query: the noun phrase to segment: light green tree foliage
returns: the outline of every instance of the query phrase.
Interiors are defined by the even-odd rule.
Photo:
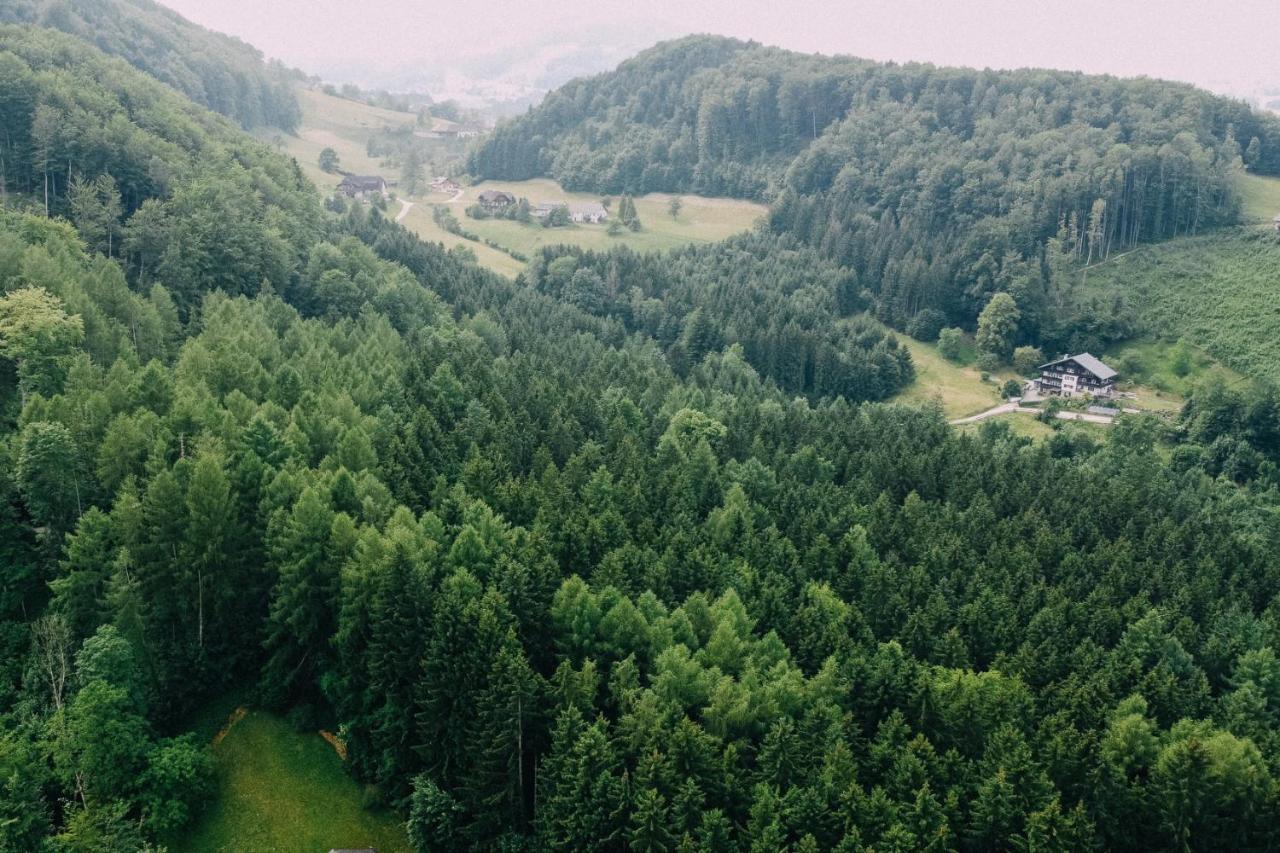
[[[0,298],[0,355],[16,362],[20,382],[24,393],[53,391],[64,374],[67,358],[84,339],[84,325],[80,317],[67,314],[61,301],[43,288],[27,287],[9,293]]]
[[[990,300],[979,316],[976,337],[977,346],[983,352],[993,354],[1003,360],[1009,358],[1013,350],[1021,314],[1013,297],[1006,293],[997,293]]]

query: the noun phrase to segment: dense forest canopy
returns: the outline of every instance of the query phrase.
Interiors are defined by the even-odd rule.
[[[886,399],[910,383],[914,376],[909,352],[878,324],[867,319],[857,279],[812,250],[766,234],[754,234],[717,244],[662,254],[639,254],[624,248],[606,253],[581,252],[564,247],[547,249],[531,263],[525,277],[532,286],[586,312],[620,319],[628,329],[650,336],[663,346],[671,367],[684,376],[708,354],[732,345],[741,349],[748,364],[782,388],[816,398],[841,396],[853,401]]]
[[[193,101],[234,120],[246,128],[269,125],[292,131],[301,117],[293,87],[299,75],[274,62],[268,65],[260,51],[236,38],[206,30],[152,0],[6,0],[0,6],[0,23],[27,24],[57,29],[89,43],[108,54],[118,56],[154,78],[178,90]]]
[[[771,200],[771,230],[796,235],[852,271],[875,298],[876,315],[901,329],[920,311],[937,311],[969,327],[995,291],[1012,292],[1023,310],[1022,338],[1056,348],[1089,340],[1089,334],[1046,314],[1054,262],[1045,243],[1085,264],[1142,241],[1193,233],[1236,221],[1239,207],[1232,181],[1243,163],[1259,174],[1280,174],[1280,120],[1188,85],[1147,79],[1130,80],[1045,70],[984,71],[807,56],[722,38],[693,37],[655,47],[607,74],[571,82],[527,114],[500,126],[470,157],[471,172],[488,179],[552,176],[569,188],[609,193],[662,191],[744,196]]]
[[[859,314],[876,296],[861,274],[794,236],[763,233],[663,256],[547,250],[517,282],[481,270],[467,254],[420,241],[373,205],[322,204],[294,165],[123,64],[47,30],[0,28],[5,157],[6,204],[0,218],[0,849],[136,851],[179,838],[213,793],[210,750],[183,730],[191,712],[232,687],[314,729],[320,720],[345,741],[348,770],[405,820],[414,849],[719,851],[1268,850],[1280,845],[1280,562],[1280,406],[1274,393],[1243,400],[1236,391],[1198,395],[1172,430],[1140,417],[1120,423],[1104,445],[1077,433],[1033,443],[998,425],[962,436],[936,411],[878,402],[911,378],[911,363],[894,337]],[[271,251],[245,255],[250,231]]]
[[[0,25],[0,126],[0,186],[35,199],[47,213],[72,218],[91,248],[122,259],[141,283],[164,279],[185,313],[210,288],[256,293],[266,282],[279,291],[291,285],[306,247],[320,231],[315,191],[295,163],[280,157],[221,118],[197,106],[125,64],[58,32]]]

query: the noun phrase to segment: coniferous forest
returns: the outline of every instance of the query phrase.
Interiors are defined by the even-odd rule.
[[[260,707],[329,722],[346,746],[348,772],[404,819],[415,850],[1263,851],[1280,847],[1280,406],[1275,395],[1196,397],[1183,414],[1178,448],[1150,418],[1120,420],[1104,441],[1065,431],[1034,443],[997,423],[963,435],[936,409],[890,401],[914,376],[909,351],[874,316],[899,324],[927,307],[960,321],[996,291],[1051,298],[1058,258],[1233,222],[1232,140],[1259,137],[1262,163],[1280,172],[1276,124],[1186,86],[1033,71],[1007,75],[810,58],[707,38],[663,45],[612,75],[571,84],[476,148],[478,174],[554,174],[570,186],[774,194],[771,221],[751,235],[662,255],[547,249],[514,282],[480,269],[468,253],[421,241],[374,206],[322,201],[295,164],[132,65],[54,29],[0,26],[0,617],[0,850],[147,851],[181,836],[215,795],[212,756],[186,722],[217,696],[241,689]],[[1020,328],[1027,339],[1089,333],[1045,324]]]
[[[573,81],[526,115],[500,126],[470,157],[471,172],[490,178],[554,177],[567,187],[606,193],[693,192],[769,200],[771,231],[795,236],[839,262],[873,298],[876,317],[902,330],[920,311],[941,311],[950,322],[970,328],[994,292],[1011,292],[1020,304],[1025,337],[1076,350],[1089,341],[1079,329],[1060,325],[1050,313],[1051,237],[1085,264],[1143,242],[1199,232],[1236,221],[1239,205],[1230,181],[1243,156],[1256,174],[1280,175],[1280,118],[1182,84],[1038,70],[994,72],[802,55],[730,39],[700,36],[664,43],[623,64],[616,72]]]

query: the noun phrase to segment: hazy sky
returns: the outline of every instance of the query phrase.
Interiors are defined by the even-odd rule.
[[[1144,74],[1199,82],[1244,80],[1280,82],[1280,0],[856,0],[435,0],[160,0],[200,24],[239,36],[273,56],[306,69],[318,61],[367,59],[374,63],[427,60],[454,45],[460,50],[521,45],[546,34],[572,33],[577,28],[614,24],[643,24],[646,31],[670,33],[715,32],[806,51],[852,54],[870,58],[998,67],[1045,66],[1132,75]]]

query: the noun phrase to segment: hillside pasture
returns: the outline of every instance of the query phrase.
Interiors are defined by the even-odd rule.
[[[607,250],[614,246],[625,245],[638,251],[668,249],[694,243],[716,242],[752,228],[767,211],[766,206],[743,200],[681,195],[681,208],[677,218],[670,215],[670,194],[655,193],[634,198],[642,229],[636,233],[626,229],[616,236],[608,235],[608,224],[577,224],[565,227],[545,228],[540,224],[500,219],[473,219],[465,216],[464,209],[474,203],[480,193],[486,190],[503,190],[517,197],[524,197],[534,206],[544,202],[570,204],[602,201],[601,195],[567,192],[549,178],[524,181],[492,181],[465,188],[461,198],[451,206],[465,228],[517,252],[531,256],[544,246],[567,244],[595,250]],[[616,211],[618,198],[613,197],[611,207]]]
[[[1280,236],[1267,228],[1245,227],[1143,247],[1090,270],[1085,294],[1120,299],[1125,310],[1132,314],[1139,338],[1167,342],[1182,339],[1242,374],[1280,382]]]
[[[336,848],[375,848],[381,853],[406,853],[410,850],[402,822],[394,813],[363,809],[361,788],[344,770],[334,748],[317,733],[298,733],[280,718],[265,712],[240,710],[232,714],[213,743],[219,790],[195,825],[167,845],[176,853],[214,853],[218,851],[272,851],[308,853]]]
[[[335,188],[343,176],[324,172],[318,166],[319,153],[327,146],[337,151],[341,170],[357,174],[382,174],[391,181],[399,178],[399,169],[388,170],[379,159],[367,156],[367,141],[375,133],[385,128],[400,128],[417,123],[415,114],[386,109],[331,95],[317,89],[299,87],[297,91],[303,118],[295,134],[281,136],[285,150],[296,159],[306,175],[322,189]]]
[[[984,381],[980,370],[973,365],[975,351],[966,352],[960,363],[950,361],[941,355],[936,344],[921,342],[900,334],[897,339],[909,348],[916,372],[915,380],[895,397],[895,401],[919,405],[938,404],[949,419],[964,417],[982,412],[1002,403],[1001,387],[1007,379],[1020,378],[1010,369],[1001,370]]]
[[[1243,221],[1250,224],[1259,223],[1271,224],[1275,216],[1280,215],[1280,178],[1243,173],[1239,176],[1237,187],[1242,203],[1241,213]]]

